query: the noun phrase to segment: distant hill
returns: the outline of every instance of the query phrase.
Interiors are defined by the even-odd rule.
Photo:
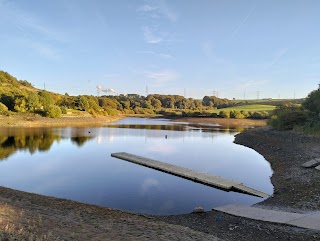
[[[39,91],[39,90],[33,87],[31,83],[25,80],[18,80],[14,77],[8,73],[3,71],[0,71],[0,94],[7,93],[17,93],[33,92]]]

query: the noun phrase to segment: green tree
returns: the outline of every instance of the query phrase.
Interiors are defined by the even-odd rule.
[[[47,107],[45,111],[45,115],[46,117],[55,118],[60,118],[62,116],[62,112],[60,108],[58,106],[52,105],[48,107]]]
[[[27,108],[29,111],[33,111],[34,112],[37,107],[38,107],[40,102],[39,99],[38,95],[36,93],[32,92],[33,93],[30,93],[27,99]]]
[[[209,105],[210,100],[213,104],[211,97],[207,96],[204,96],[202,100],[202,104],[205,106],[209,106]]]
[[[222,110],[219,112],[219,116],[222,118],[230,118],[230,112],[228,111]]]
[[[8,109],[7,106],[0,102],[0,114],[4,114],[7,113]]]
[[[281,107],[274,110],[273,114],[269,123],[271,126],[277,129],[284,130],[288,130],[292,129],[296,126],[300,126],[304,124],[305,123],[307,119],[307,115],[306,111],[299,107],[292,107],[282,108]]]
[[[311,117],[318,120],[320,119],[320,85],[318,89],[311,92],[305,100],[303,104],[302,103],[303,107],[307,109]]]
[[[54,105],[54,100],[52,94],[50,94],[50,93],[46,91],[43,91],[38,93],[39,95],[40,104],[42,105],[44,110],[46,110],[51,107],[50,106]]]
[[[79,110],[83,110],[83,111],[88,109],[89,108],[89,104],[87,98],[88,97],[82,96],[78,96],[77,100],[76,101],[76,106],[77,106]]]
[[[151,103],[155,110],[156,109],[160,109],[162,106],[161,101],[159,99],[155,99],[155,97],[151,102]]]
[[[14,105],[14,110],[17,112],[22,112],[22,113],[26,112],[26,100],[24,96],[17,96],[16,98],[15,96]]]

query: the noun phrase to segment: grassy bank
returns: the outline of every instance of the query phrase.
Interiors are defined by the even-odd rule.
[[[252,112],[265,111],[270,112],[274,110],[277,107],[273,105],[271,105],[255,104],[253,104],[249,105],[243,105],[230,107],[218,109],[216,109],[209,112],[216,113],[218,114],[221,111],[233,111],[231,110],[238,111]]]
[[[15,114],[17,115],[5,116],[0,116],[0,127],[56,127],[79,126],[102,126],[104,123],[113,122],[126,117],[121,115],[118,116],[96,117],[89,115],[64,115],[60,118],[51,118],[43,117],[38,115],[30,114]]]

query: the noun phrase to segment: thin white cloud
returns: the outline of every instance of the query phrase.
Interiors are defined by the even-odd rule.
[[[31,15],[33,14],[22,9],[12,1],[0,1],[1,11],[2,11],[2,15],[6,20],[19,29],[27,33],[31,36],[35,34],[41,35],[46,38],[60,42],[66,42],[65,36],[57,31],[53,30],[44,24],[42,23],[41,19],[39,19],[35,16]]]
[[[162,37],[158,36],[148,27],[143,27],[142,30],[143,30],[144,38],[146,42],[152,44],[156,44],[160,43],[165,40]]]
[[[179,75],[178,74],[176,71],[172,70],[161,70],[163,71],[159,71],[147,72],[145,76],[145,77],[158,83],[162,83],[172,81],[177,80]]]
[[[152,51],[138,51],[138,53],[143,54],[154,55],[152,56],[160,57],[166,59],[173,59],[174,57],[173,55],[165,53],[159,53]]]
[[[40,55],[45,58],[49,60],[58,60],[60,58],[59,55],[56,50],[55,50],[51,47],[43,44],[41,43],[37,43],[33,42],[35,43],[31,43],[31,48],[37,52]]]
[[[288,48],[283,48],[279,50],[275,52],[275,53],[271,62],[270,62],[266,65],[265,69],[269,69],[270,68],[279,62],[281,58],[282,58],[286,55],[289,50]]]
[[[147,4],[141,6],[136,10],[139,11],[144,12],[148,12],[156,10],[158,8],[149,5]]]
[[[160,53],[159,56],[167,59],[173,59],[174,57],[172,55],[168,54]]]
[[[169,6],[165,0],[158,0],[154,1],[151,1],[150,4],[146,4],[139,7],[138,7],[137,11],[145,13],[148,16],[152,18],[159,18],[163,17],[173,22],[177,21],[178,17],[178,14]]]

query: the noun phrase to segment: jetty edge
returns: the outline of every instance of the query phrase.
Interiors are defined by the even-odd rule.
[[[120,159],[136,164],[140,165],[157,170],[170,174],[199,183],[209,186],[228,191],[233,191],[251,195],[263,198],[269,197],[269,194],[263,192],[246,186],[243,183],[232,180],[227,179],[217,176],[210,175],[178,166],[169,163],[163,162],[140,156],[124,152],[120,152],[116,153],[111,153],[111,156]]]

